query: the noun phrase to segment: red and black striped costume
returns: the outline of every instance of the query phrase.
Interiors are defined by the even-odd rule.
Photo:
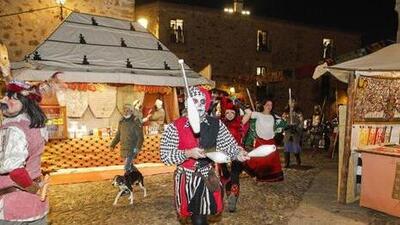
[[[210,172],[213,173],[214,171],[211,161],[207,158],[198,160],[190,158],[186,158],[184,151],[196,147],[207,149],[215,148],[216,151],[221,151],[225,153],[233,159],[239,154],[239,148],[236,142],[224,124],[218,119],[207,116],[201,122],[200,134],[197,138],[193,132],[186,117],[180,118],[173,123],[168,125],[161,140],[160,150],[161,160],[167,164],[176,164],[177,168],[174,179],[175,202],[178,215],[184,218],[189,218],[192,214],[199,215],[215,215],[223,212],[223,191],[219,182],[219,188],[214,191],[210,191],[205,182]]]

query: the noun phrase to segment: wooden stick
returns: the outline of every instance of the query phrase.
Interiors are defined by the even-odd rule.
[[[251,96],[250,92],[248,88],[246,88],[246,90],[251,106],[253,111],[255,111],[255,107],[253,102]]]
[[[292,101],[291,88],[289,88],[289,117],[290,125],[294,124],[293,123],[293,112]]]

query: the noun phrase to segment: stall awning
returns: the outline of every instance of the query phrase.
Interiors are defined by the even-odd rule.
[[[59,77],[67,82],[83,82],[116,83],[171,86],[183,86],[182,76],[178,59],[172,52],[155,37],[140,25],[135,22],[72,12],[46,40],[23,61],[12,64],[14,78],[26,80],[47,80],[56,70],[65,73]],[[190,85],[206,84],[213,85],[212,81],[205,78],[185,65],[186,72]]]
[[[328,72],[343,82],[347,82],[349,74],[354,71],[365,74],[369,74],[372,76],[381,76],[396,77],[400,77],[400,44],[393,44],[380,50],[365,56],[345,62],[331,66],[327,66],[325,63],[317,67],[312,78],[316,79],[321,76],[325,73]]]

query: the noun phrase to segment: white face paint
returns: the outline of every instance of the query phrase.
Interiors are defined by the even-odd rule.
[[[196,108],[199,114],[200,118],[203,118],[206,114],[206,100],[204,96],[202,95],[197,95],[193,97],[193,100],[196,106]]]

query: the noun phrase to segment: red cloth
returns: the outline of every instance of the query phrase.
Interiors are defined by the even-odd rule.
[[[223,121],[223,122],[227,127],[229,131],[235,139],[236,141],[239,145],[242,145],[242,139],[244,135],[244,129],[241,123],[242,116],[236,116],[232,121],[228,121],[225,117]]]
[[[35,101],[40,102],[42,99],[41,93],[39,91],[39,87],[37,86],[30,86],[30,85],[23,82],[15,81],[11,81],[8,85],[7,83],[6,89],[9,93],[10,92],[20,93],[30,99]],[[24,93],[22,93],[20,92],[24,91]]]
[[[188,117],[182,117],[177,119],[174,123],[178,131],[179,140],[178,149],[184,151],[198,146],[199,144],[198,140],[192,130],[190,126],[185,126],[188,121]],[[181,179],[180,183],[176,183],[173,185],[180,185],[180,193],[174,193],[178,195],[181,202],[180,207],[178,210],[180,216],[185,218],[191,216],[192,213],[189,210],[189,203],[190,199],[187,199],[187,194],[185,189],[185,185],[187,181],[186,179]],[[221,213],[223,210],[223,198],[222,187],[213,192],[212,194],[216,209],[217,213]],[[197,160],[189,158],[180,165],[179,166],[193,170],[195,169],[194,166]]]
[[[211,95],[209,91],[203,87],[200,86],[199,89],[205,96],[206,103],[205,104],[206,111],[208,111],[210,107],[212,99],[211,100]]]
[[[257,181],[265,182],[269,182],[282,181],[283,179],[283,175],[279,152],[275,150],[273,153],[265,157],[254,157],[244,163],[244,165],[246,172],[253,176],[257,177]],[[260,138],[256,138],[255,147],[263,145],[271,145],[275,144],[274,139],[265,140]]]
[[[188,118],[186,117],[182,117],[178,119],[174,122],[179,134],[179,140],[178,149],[182,150],[183,151],[196,147],[198,147],[198,139],[195,137],[191,127],[189,126],[184,126],[188,123]],[[181,166],[182,166],[189,169],[194,169],[194,165],[197,161],[195,159],[189,158],[189,159],[182,163]]]
[[[234,110],[236,113],[236,109],[234,104],[233,104],[232,100],[231,100],[226,97],[222,97],[221,102],[221,110],[222,116],[224,116],[227,109],[228,110]]]
[[[15,183],[23,188],[25,188],[31,185],[32,185],[33,182],[26,169],[24,168],[19,168],[14,170],[9,173],[10,177]]]

